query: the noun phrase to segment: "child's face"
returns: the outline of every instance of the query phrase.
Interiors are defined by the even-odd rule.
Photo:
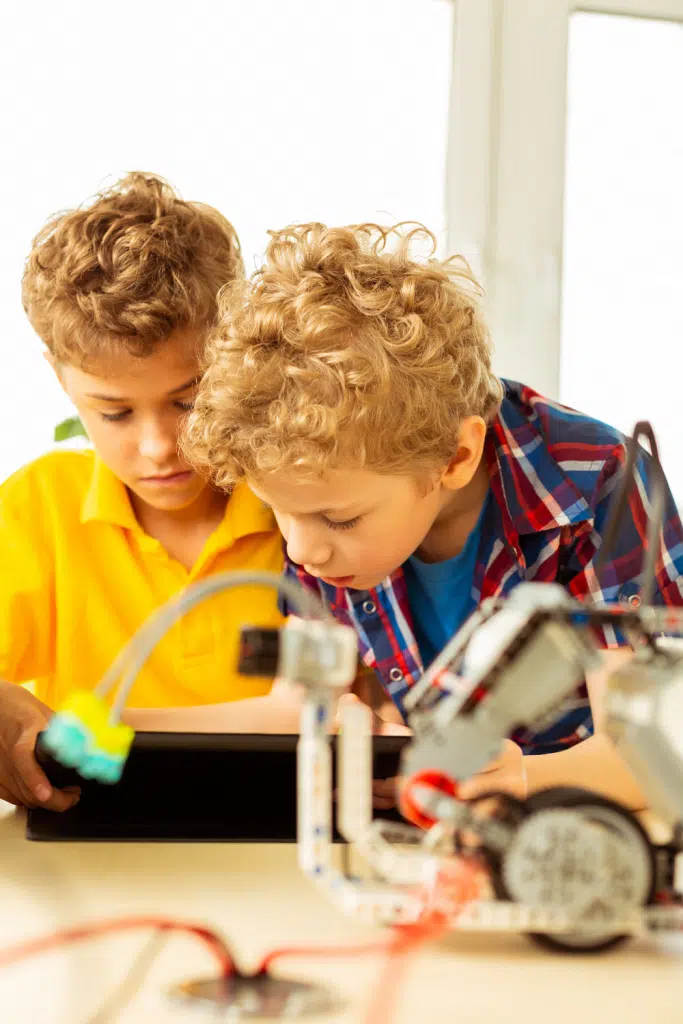
[[[159,510],[174,511],[191,507],[207,485],[187,464],[178,453],[178,434],[181,421],[192,405],[199,376],[199,336],[196,330],[175,330],[149,357],[137,358],[124,350],[87,364],[87,371],[72,365],[61,365],[55,368],[63,385],[76,407],[91,441],[103,461],[142,503]]]
[[[303,566],[307,572],[330,584],[364,590],[376,586],[415,552],[422,543],[443,509],[447,493],[438,478],[428,483],[411,475],[385,475],[364,469],[330,470],[322,480],[303,479],[288,471],[279,471],[250,482],[251,488],[261,500],[272,507],[292,561]]]

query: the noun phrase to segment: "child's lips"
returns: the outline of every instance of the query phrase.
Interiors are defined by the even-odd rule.
[[[347,586],[353,581],[354,577],[353,575],[348,575],[350,576],[336,577],[319,576],[325,583],[339,587]]]
[[[176,486],[184,484],[191,478],[193,474],[191,470],[184,470],[173,474],[153,476],[143,478],[143,483],[159,486]]]

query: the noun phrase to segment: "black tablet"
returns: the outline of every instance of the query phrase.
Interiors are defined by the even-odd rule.
[[[62,814],[36,808],[28,811],[27,838],[40,841],[294,842],[296,838],[296,735],[137,733],[121,782],[113,787],[86,781],[54,762],[46,761],[44,767],[52,783],[59,786],[78,784],[82,789],[81,801],[72,809]],[[400,753],[408,738],[400,736],[375,736],[374,741],[374,778],[387,778],[397,775]],[[379,816],[402,820],[396,811],[374,812]]]

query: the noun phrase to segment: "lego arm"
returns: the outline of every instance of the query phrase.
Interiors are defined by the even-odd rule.
[[[630,648],[604,652],[604,663],[602,667],[586,674],[594,722],[595,734],[565,751],[545,754],[523,756],[514,743],[506,741],[495,765],[464,782],[460,788],[461,799],[470,800],[488,791],[499,790],[517,796],[526,796],[549,787],[566,786],[587,788],[634,810],[645,810],[648,802],[641,787],[606,732],[605,698],[609,675],[633,657]]]
[[[471,630],[466,626],[447,648],[413,699],[412,722],[416,739],[404,754],[403,774],[409,779],[432,771],[453,782],[459,798],[468,799],[486,790],[506,789],[520,795],[518,780],[526,771],[529,792],[556,785],[585,786],[637,809],[648,802],[605,731],[604,698],[607,678],[629,661],[630,652],[598,652],[588,629],[616,616],[625,629],[636,629],[639,616],[614,610],[587,608],[551,584],[526,584],[516,590],[503,607],[484,609]],[[598,722],[598,734],[563,752],[522,758],[520,749],[506,738],[518,728],[535,724],[554,712],[585,677],[589,679],[592,702]],[[440,684],[447,690],[440,700],[434,698],[435,688]]]

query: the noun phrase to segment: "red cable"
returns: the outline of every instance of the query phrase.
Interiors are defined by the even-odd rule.
[[[451,864],[445,863],[436,884],[451,909],[447,915],[434,909],[422,922],[398,929],[394,944],[389,947],[385,963],[376,985],[366,1019],[366,1024],[390,1024],[398,993],[401,974],[406,968],[407,956],[429,940],[436,938],[451,927],[466,904],[480,896],[482,881],[486,876],[479,864],[459,859]]]
[[[176,931],[192,934],[203,942],[218,961],[223,977],[227,977],[234,972],[234,965],[230,953],[222,939],[213,931],[201,925],[158,917],[128,917],[78,926],[58,931],[50,935],[20,943],[0,951],[0,968],[69,943],[105,934],[139,928],[152,928],[162,931]]]
[[[343,946],[285,947],[275,949],[266,954],[256,970],[256,974],[268,972],[275,961],[287,957],[304,957],[315,956],[334,957],[357,956],[388,951],[392,947],[393,939],[383,939],[376,942],[354,945]]]
[[[406,968],[407,956],[429,940],[438,937],[448,928],[449,920],[440,915],[436,915],[419,924],[403,928],[397,931],[393,945],[389,948],[387,957],[374,989],[374,993],[367,1012],[366,1024],[390,1024],[398,995],[401,977]]]
[[[457,916],[452,913],[447,916],[437,910],[427,909],[423,920],[413,925],[395,927],[391,938],[369,943],[348,946],[284,947],[270,951],[260,963],[256,973],[267,972],[277,959],[294,956],[351,956],[386,952],[387,958],[372,998],[365,1024],[389,1024],[397,995],[401,973],[405,968],[407,955],[413,952],[421,945],[439,936],[450,927]],[[460,859],[456,863],[444,868],[436,884],[445,893],[449,907],[458,906],[461,910],[466,903],[480,896],[482,881],[486,876],[480,864]]]
[[[371,1003],[367,1024],[388,1024],[398,990],[398,977],[405,964],[405,956],[423,943],[443,933],[452,922],[453,917],[427,909],[425,919],[413,925],[395,927],[393,936],[387,940],[348,946],[322,947],[285,947],[273,950],[264,957],[255,974],[266,973],[274,961],[289,956],[352,956],[384,952],[388,954],[386,963]],[[140,928],[151,928],[161,931],[175,931],[193,935],[204,943],[218,961],[223,979],[237,972],[228,947],[218,934],[205,926],[161,917],[128,917],[72,927],[0,950],[0,968],[69,943],[116,932]],[[473,865],[460,861],[455,874],[448,878],[448,872],[439,880],[439,886],[449,890],[451,906],[454,899],[461,906],[478,895],[479,883],[479,870]]]

